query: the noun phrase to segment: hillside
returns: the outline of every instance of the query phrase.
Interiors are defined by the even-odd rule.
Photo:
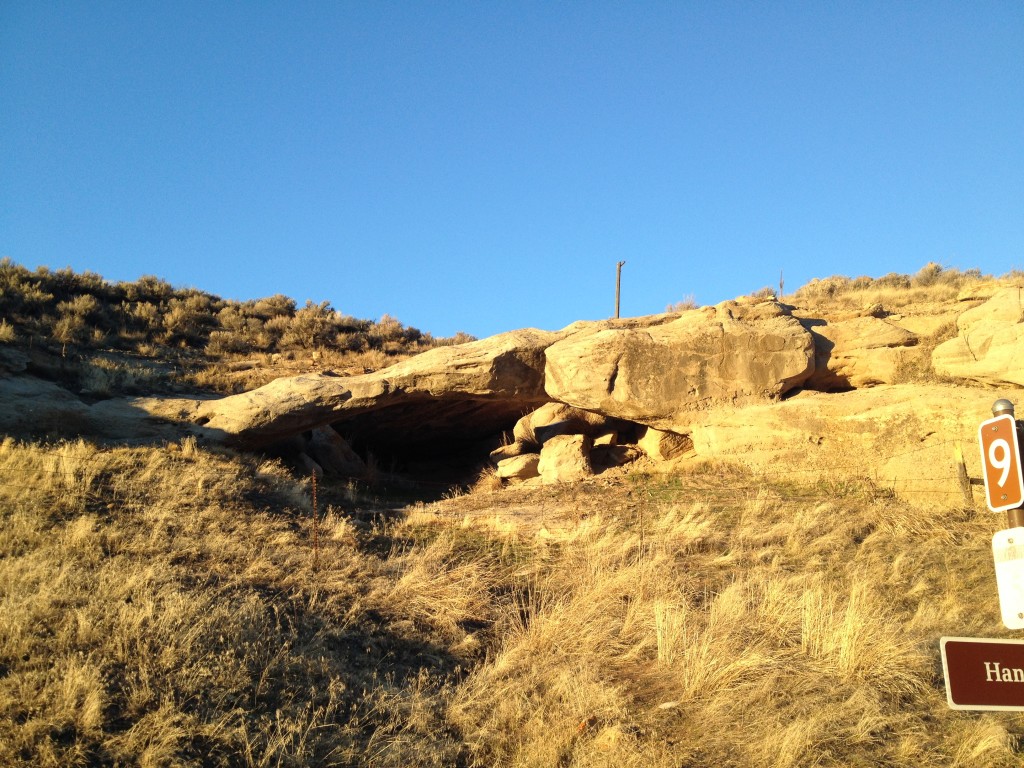
[[[180,289],[155,276],[144,276],[134,282],[110,283],[97,274],[42,268],[32,271],[6,258],[0,259],[0,344],[33,351],[32,367],[44,377],[53,378],[79,390],[100,395],[164,392],[238,392],[263,384],[277,376],[331,368],[352,372],[382,367],[429,348],[472,340],[466,333],[439,340],[386,314],[376,321],[358,319],[336,311],[328,301],[308,301],[300,308],[294,299],[281,295],[241,302],[224,299],[194,288]]]
[[[1018,387],[985,385],[935,370],[933,350],[962,335],[957,324],[1020,276],[996,279],[929,266],[915,276],[818,280],[781,299],[794,315],[842,330],[881,313],[915,338],[885,355],[887,382],[860,382],[866,359],[876,376],[879,357],[839,355],[855,346],[834,333],[833,366],[814,369],[845,381],[759,403],[709,409],[681,457],[643,456],[566,483],[510,482],[488,468],[470,483],[414,482],[365,457],[361,477],[307,474],[262,450],[231,448],[173,420],[136,441],[21,431],[0,443],[0,601],[0,765],[732,766],[1007,766],[1019,764],[1024,722],[1017,713],[952,711],[946,705],[939,651],[940,636],[1014,637],[1000,622],[989,540],[1005,519],[943,484],[958,446],[973,477],[978,465],[970,437],[996,397],[1016,399]],[[49,367],[34,357],[45,322],[24,308],[7,314],[0,351],[29,357],[23,369],[8,364],[6,382],[44,377],[71,389],[84,381],[75,367],[108,358],[121,367],[147,350],[73,340],[46,339]],[[833,438],[869,413],[884,413],[859,448]],[[713,442],[751,419],[766,442]],[[175,374],[160,384],[169,395],[213,397]],[[169,337],[166,330],[137,342],[211,356]],[[888,483],[907,462],[919,464],[917,485]],[[241,366],[284,352],[267,349],[232,352]],[[121,393],[115,386],[96,396],[113,408]],[[288,371],[258,371],[246,388]],[[324,366],[301,344],[303,364]]]

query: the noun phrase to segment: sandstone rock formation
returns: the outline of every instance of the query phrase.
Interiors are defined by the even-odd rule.
[[[651,458],[657,461],[666,461],[678,458],[693,449],[693,441],[689,436],[658,430],[652,427],[643,429],[643,434],[637,442],[637,447]]]
[[[685,432],[694,415],[715,405],[742,405],[773,400],[804,383],[814,371],[814,343],[809,333],[776,302],[747,303],[729,302],[681,314],[676,320],[649,328],[609,329],[578,337],[572,335],[553,344],[546,350],[545,389],[550,398],[585,409],[671,431]]]
[[[539,454],[524,454],[500,460],[497,464],[496,474],[500,479],[519,480],[526,480],[540,476],[539,467],[540,458]]]
[[[593,439],[584,435],[556,435],[542,445],[537,468],[544,484],[551,484],[579,480],[592,474],[590,455]]]
[[[999,291],[983,304],[963,312],[957,320],[958,336],[936,347],[932,356],[933,367],[937,374],[989,386],[1024,386],[1024,288],[1010,287]]]
[[[548,402],[543,386],[543,350],[558,334],[529,329],[511,332],[456,347],[438,348],[374,373],[344,378],[325,374],[278,379],[255,390],[209,403],[201,409],[200,424],[224,434],[224,441],[244,447],[260,447],[284,440],[299,432],[327,424],[344,422],[347,436],[359,439],[370,433],[377,443],[404,443],[451,438],[470,439],[497,432],[514,422],[523,412]]]
[[[376,373],[342,378],[324,375],[279,379],[261,388],[203,405],[200,423],[230,443],[245,447],[267,446],[314,427],[332,424],[351,441],[394,445],[447,440],[467,441],[504,430],[523,414],[553,400],[566,404],[549,406],[555,411],[564,410],[565,422],[549,431],[596,435],[603,431],[628,429],[631,421],[669,430],[687,422],[688,414],[718,403],[739,404],[773,399],[804,382],[814,369],[812,337],[778,303],[734,302],[681,314],[596,323],[577,323],[558,333],[523,329],[457,347],[435,349]],[[533,427],[525,423],[517,440],[540,444]]]
[[[56,384],[31,377],[40,367],[18,350],[0,348],[0,432],[38,435],[86,434],[109,439],[176,440],[184,433],[245,448],[267,449],[317,473],[357,477],[366,471],[365,456],[385,457],[405,466],[449,452],[477,468],[490,457],[500,479],[553,482],[601,471],[648,455],[655,465],[721,460],[819,475],[840,464],[862,463],[865,478],[912,495],[915,472],[934,483],[955,483],[949,465],[953,442],[971,443],[977,422],[986,417],[992,396],[954,387],[897,386],[900,364],[923,356],[930,335],[949,332],[951,318],[958,315],[958,337],[934,350],[934,368],[939,374],[990,387],[1024,386],[1024,366],[1015,355],[1024,345],[1021,288],[989,288],[955,305],[904,314],[876,306],[813,317],[773,301],[745,299],[678,313],[610,321],[578,322],[560,331],[520,330],[456,347],[438,348],[378,372],[345,377],[325,373],[280,379],[248,393],[214,400],[176,398],[113,398],[91,404]],[[496,448],[511,430],[514,441]]]
[[[866,487],[887,488],[914,506],[963,504],[957,469],[956,450],[961,448],[970,477],[981,477],[980,458],[977,448],[977,425],[989,416],[994,394],[982,390],[948,386],[915,384],[878,387],[831,394],[807,391],[780,403],[736,409],[719,409],[705,413],[691,431],[695,454],[688,461],[732,462],[776,473],[779,478],[791,477],[803,484],[817,480],[826,483],[833,477],[862,476]]]
[[[580,434],[596,437],[613,431],[618,432],[636,429],[632,423],[617,419],[557,402],[550,402],[521,417],[513,427],[514,442],[537,448],[548,439],[558,434]]]
[[[15,434],[40,438],[88,436],[97,438],[141,442],[157,440],[177,441],[184,434],[203,433],[190,422],[195,413],[196,401],[182,398],[131,397],[106,400],[90,405],[66,389],[52,382],[29,376],[0,378],[0,434]]]
[[[915,334],[891,322],[870,315],[836,322],[804,320],[803,324],[809,329],[815,341],[815,371],[805,384],[805,388],[823,391],[843,390],[896,382],[899,369],[907,349],[916,345],[918,340]]]
[[[361,477],[366,471],[365,463],[336,431],[329,426],[322,426],[312,430],[306,450],[313,460],[329,475],[345,477]]]

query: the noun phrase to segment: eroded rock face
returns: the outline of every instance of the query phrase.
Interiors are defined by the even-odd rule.
[[[805,384],[806,388],[823,391],[843,390],[896,382],[908,349],[916,345],[918,340],[915,334],[895,324],[874,316],[865,316],[836,322],[806,320],[802,321],[815,339],[815,371]]]
[[[811,335],[775,301],[754,304],[726,302],[720,305],[686,312],[675,320],[650,328],[608,329],[580,336],[571,336],[553,344],[546,351],[545,388],[551,398],[585,409],[671,431],[685,432],[694,415],[715,405],[741,405],[769,401],[804,383],[814,370],[814,345]]]
[[[993,387],[1009,385],[1024,386],[1024,313],[1024,289],[1017,286],[1000,290],[986,302],[961,314],[957,322],[958,336],[938,346],[932,354],[933,368],[937,374]]]
[[[328,426],[320,426],[311,431],[307,450],[312,459],[329,475],[344,477],[359,477],[365,474],[366,466],[362,459],[357,455],[343,438],[332,428]]]
[[[436,349],[375,373],[342,378],[324,374],[278,379],[261,388],[202,405],[200,423],[229,443],[252,449],[272,444],[304,431],[331,424],[356,447],[364,442],[400,446],[429,442],[470,440],[499,432],[542,405],[549,409],[518,424],[517,442],[538,446],[544,437],[560,432],[596,435],[607,431],[626,432],[636,423],[677,431],[695,413],[716,404],[738,405],[771,400],[804,382],[813,371],[814,347],[810,334],[776,302],[735,301],[682,314],[574,324],[558,333],[524,329],[456,347]]]
[[[66,389],[51,382],[28,376],[10,378],[0,377],[0,433],[45,438],[85,436],[131,442],[144,442],[157,440],[176,441],[185,434],[205,435],[204,430],[193,427],[196,404],[194,400],[174,398],[136,397],[110,399],[90,405]]]
[[[210,431],[219,431],[227,442],[247,447],[258,447],[278,442],[294,434],[327,424],[343,422],[349,435],[359,438],[371,432],[376,441],[401,443],[447,439],[473,439],[502,429],[524,412],[549,401],[543,389],[544,350],[558,335],[526,328],[464,345],[434,349],[378,372],[357,376],[311,375],[278,379],[258,389],[205,404],[200,413],[203,425]]]
[[[977,425],[989,415],[994,395],[989,391],[952,386],[915,384],[883,386],[834,394],[805,391],[783,402],[738,409],[719,409],[703,414],[691,431],[696,459],[737,464],[774,472],[781,481],[789,477],[805,483],[837,477],[863,477],[865,485],[890,489],[911,505],[921,507],[945,507],[964,504],[957,471],[959,445],[970,477],[981,477],[980,457],[977,448]],[[975,488],[979,504],[983,505],[980,487]]]

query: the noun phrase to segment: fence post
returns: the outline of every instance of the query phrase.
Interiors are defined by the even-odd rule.
[[[313,518],[312,522],[313,528],[313,560],[312,567],[315,572],[318,568],[319,545],[318,524],[317,478],[316,472],[312,471],[312,512]]]
[[[970,481],[966,467],[962,447],[959,442],[955,445],[954,452],[954,457],[958,479],[964,502],[966,508],[974,508],[974,503],[973,494],[970,485]]]

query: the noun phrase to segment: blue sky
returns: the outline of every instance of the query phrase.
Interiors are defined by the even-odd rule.
[[[622,315],[654,314],[689,296],[706,305],[785,281],[787,292],[815,277],[915,272],[928,261],[998,274],[1024,267],[1024,3],[1016,2],[250,2],[60,2],[4,0],[0,4],[0,253],[28,266],[90,270],[116,282],[150,274],[237,300],[282,293],[368,319],[389,314],[440,337],[460,330],[480,336],[521,327],[560,328],[575,320],[609,317],[614,311],[615,264],[622,259]]]

